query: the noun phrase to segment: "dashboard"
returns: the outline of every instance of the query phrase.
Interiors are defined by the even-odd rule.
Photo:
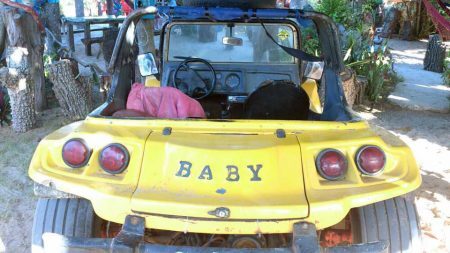
[[[216,79],[216,84],[213,94],[240,95],[248,95],[258,88],[261,83],[267,80],[290,80],[297,84],[300,83],[298,64],[283,64],[277,65],[240,63],[238,64],[212,64],[215,71]],[[173,79],[174,73],[180,62],[167,62],[164,67],[161,80],[162,86],[173,86],[174,81]],[[196,71],[203,80],[212,80],[212,73],[205,65],[193,63],[189,66]],[[177,77],[181,80],[186,79],[188,72],[180,70]]]

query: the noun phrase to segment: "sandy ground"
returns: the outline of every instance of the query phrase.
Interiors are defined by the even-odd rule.
[[[409,145],[421,169],[422,179],[422,186],[415,192],[416,196],[416,204],[421,223],[423,241],[425,252],[450,252],[450,203],[450,114],[444,114],[431,112],[417,111],[412,111],[389,105],[385,105],[383,109],[374,111],[370,113],[364,111],[360,114],[372,124],[387,129]]]
[[[441,73],[430,72],[423,69],[423,62],[428,43],[426,40],[406,42],[401,40],[392,39],[388,41],[388,45],[395,61],[394,69],[398,74],[402,76],[404,80],[400,83],[396,85],[395,89],[388,98],[391,102],[405,108],[416,110],[425,110],[446,113],[450,112],[449,100],[450,94],[450,87],[443,84]],[[447,49],[450,45],[450,43],[447,43]]]

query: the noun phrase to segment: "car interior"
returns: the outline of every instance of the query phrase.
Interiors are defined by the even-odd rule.
[[[146,109],[146,105],[167,108],[159,102],[172,103],[175,111],[180,107],[185,96],[197,101],[204,111],[204,118],[218,120],[241,119],[306,120],[313,119],[320,111],[324,103],[320,99],[320,80],[322,76],[323,62],[312,66],[286,52],[282,47],[293,48],[301,48],[300,27],[294,22],[268,22],[264,24],[257,22],[191,22],[175,21],[164,27],[160,37],[158,55],[149,54],[137,56],[141,75],[145,76],[143,83],[147,89],[160,89],[162,93],[152,98],[140,98],[145,105],[144,110],[155,112],[154,108]],[[131,109],[128,105],[137,101],[130,101],[131,96],[122,97],[130,93],[131,82],[128,88],[118,88],[126,92],[115,92],[115,97],[102,112],[102,116],[125,117],[159,117],[154,113],[141,113],[134,111],[126,112]],[[124,67],[120,74],[122,77],[128,73],[132,77],[133,67]],[[169,118],[181,118],[176,113]],[[302,87],[307,79],[310,85]],[[188,116],[183,118],[195,118],[199,115]],[[176,89],[182,93],[172,91]],[[312,103],[311,98],[316,98]]]

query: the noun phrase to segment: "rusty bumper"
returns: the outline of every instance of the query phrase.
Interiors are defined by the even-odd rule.
[[[128,215],[119,234],[114,238],[91,238],[69,237],[53,233],[45,233],[43,237],[45,252],[63,252],[67,253],[72,252],[137,252],[148,253],[152,252],[165,253],[171,253],[175,252],[180,253],[233,253],[237,252],[252,253],[314,253],[325,252],[336,253],[365,252],[369,253],[388,252],[389,244],[385,241],[381,241],[362,244],[357,244],[325,248],[319,246],[315,225],[305,222],[295,223],[293,231],[293,242],[290,248],[274,248],[252,249],[220,248],[179,246],[169,246],[143,243],[145,227],[145,222],[144,218],[138,216]]]

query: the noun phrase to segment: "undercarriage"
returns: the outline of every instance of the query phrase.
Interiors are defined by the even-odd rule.
[[[258,252],[341,252],[387,252],[388,242],[380,241],[361,244],[351,244],[351,242],[342,240],[351,240],[351,236],[346,228],[321,231],[317,231],[313,224],[305,222],[295,223],[292,234],[281,234],[231,235],[225,235],[190,233],[144,229],[144,218],[137,216],[129,215],[122,226],[108,222],[100,223],[101,229],[101,238],[86,238],[68,237],[52,233],[45,233],[43,237],[45,248],[61,252],[169,252],[239,252]],[[330,241],[321,241],[327,239]]]

